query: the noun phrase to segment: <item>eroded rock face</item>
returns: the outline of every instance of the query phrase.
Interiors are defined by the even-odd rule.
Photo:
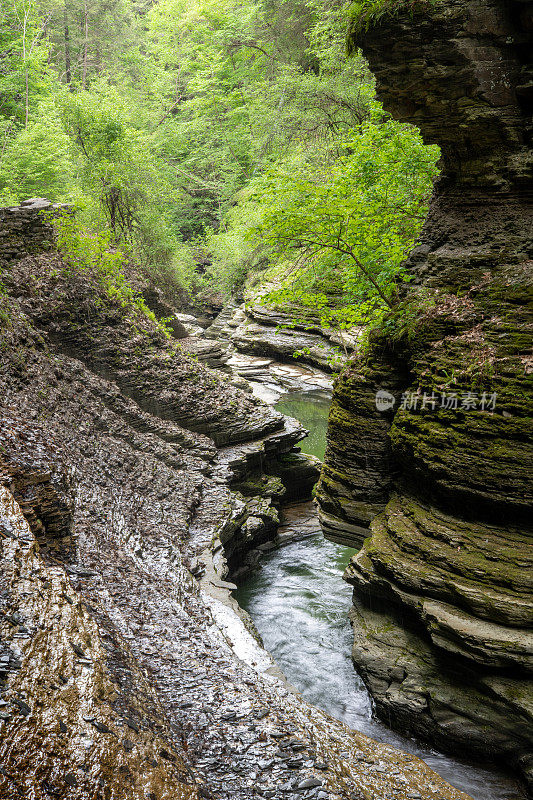
[[[35,423],[29,424],[12,408],[0,418],[0,483],[8,488],[18,503],[33,533],[44,548],[59,553],[66,559],[74,553],[74,543],[71,535],[74,506],[74,495],[70,474],[63,461],[61,449],[57,442],[51,441],[42,425]]]
[[[262,357],[273,358],[280,362],[308,364],[328,373],[338,372],[347,352],[351,352],[357,347],[358,329],[342,333],[321,327],[319,318],[308,310],[294,307],[293,313],[289,310],[261,304],[260,298],[239,306],[232,301],[224,308],[206,334],[210,338],[228,339],[239,352]]]
[[[318,493],[325,533],[360,546],[370,523],[370,534],[345,575],[354,586],[354,659],[373,695],[379,712],[400,728],[418,732],[441,745],[503,758],[517,767],[531,780],[533,764],[531,703],[532,533],[529,511],[532,499],[531,277],[533,272],[533,200],[532,109],[533,3],[496,0],[444,0],[415,14],[389,18],[358,40],[377,79],[378,92],[386,108],[400,119],[419,125],[427,142],[442,146],[442,172],[419,243],[408,261],[414,280],[404,297],[405,326],[394,339],[375,335],[367,361],[353,364],[338,380],[331,412],[327,454]],[[380,388],[395,398],[393,407],[379,412],[374,401]]]
[[[304,435],[299,423],[285,418],[231,386],[229,379],[188,358],[147,320],[109,300],[90,276],[65,276],[65,267],[52,252],[12,262],[2,276],[9,294],[1,297],[0,381],[0,797],[71,800],[252,800],[257,797],[316,796],[320,790],[333,800],[349,797],[382,800],[403,795],[458,800],[467,796],[449,786],[420,761],[355,733],[307,704],[286,687],[269,658],[246,629],[229,600],[228,568],[237,573],[249,551],[273,534],[285,473],[275,477],[276,464]],[[218,437],[219,447],[199,427]]]
[[[0,777],[1,797],[30,796],[43,799],[51,796],[76,798],[103,797],[145,798],[147,794],[166,800],[192,800],[199,796],[178,753],[167,759],[161,757],[169,735],[168,725],[160,719],[157,696],[142,670],[122,644],[118,649],[112,631],[99,624],[94,608],[89,609],[72,587],[67,574],[58,566],[43,563],[38,545],[19,506],[7,488],[0,487],[0,531],[3,538],[0,559],[3,606],[1,630],[4,677],[9,676],[7,690],[3,692],[2,723],[2,748],[3,768]],[[135,722],[141,712],[143,719],[142,726]],[[145,761],[144,769],[138,770],[139,761]],[[119,658],[109,658],[114,651]]]
[[[273,410],[246,397],[227,382],[219,384],[210,372],[183,354],[178,343],[165,338],[158,329],[143,322],[142,315],[125,314],[119,303],[98,304],[98,295],[88,295],[86,282],[72,275],[66,287],[64,281],[50,279],[50,264],[31,257],[19,261],[11,269],[5,280],[9,290],[19,287],[21,308],[34,324],[46,330],[58,350],[81,360],[94,372],[115,382],[123,394],[131,398],[145,411],[176,423],[183,428],[209,436],[218,444],[228,444],[267,434],[283,427],[283,418]],[[56,268],[59,274],[62,269],[59,259]]]

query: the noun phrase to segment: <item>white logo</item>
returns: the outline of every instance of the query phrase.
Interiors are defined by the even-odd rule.
[[[377,411],[386,411],[393,408],[395,404],[395,397],[389,392],[385,390],[379,390],[376,394],[375,400]]]

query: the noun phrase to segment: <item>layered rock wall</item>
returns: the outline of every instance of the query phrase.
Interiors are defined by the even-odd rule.
[[[532,536],[532,372],[533,174],[532,136],[533,84],[533,3],[496,0],[444,0],[414,13],[388,18],[355,40],[369,60],[384,107],[400,119],[419,126],[427,142],[442,146],[442,172],[419,243],[407,261],[413,278],[395,315],[396,335],[375,333],[368,356],[351,365],[337,383],[330,419],[326,460],[317,494],[326,533],[362,548],[345,575],[354,586],[354,660],[374,697],[379,712],[399,728],[426,736],[443,747],[480,753],[515,764],[531,780],[533,764],[532,732]],[[376,407],[376,392],[388,391],[389,408]]]
[[[225,377],[191,359],[137,308],[109,297],[95,275],[70,271],[52,249],[3,264],[0,308],[0,798],[91,800],[192,800],[199,797],[226,800],[317,794],[320,786],[334,800],[348,797],[374,799],[402,795],[467,800],[417,759],[376,743],[336,722],[289,691],[229,601],[228,567],[238,569],[246,552],[272,534],[282,481],[265,473],[304,435],[301,427],[234,388]],[[209,431],[222,447],[198,429]]]
[[[54,204],[42,198],[31,198],[16,206],[0,209],[0,269],[6,267],[9,263],[25,257],[29,254],[36,254],[54,249],[55,244],[53,228],[47,216],[42,214],[43,211],[69,211],[69,207],[61,204]]]
[[[231,343],[238,351],[255,356],[271,358],[281,362],[308,364],[329,373],[338,371],[344,359],[344,349],[353,350],[357,337],[346,333],[342,341],[337,331],[321,328],[319,319],[310,315],[307,321],[294,322],[303,315],[303,310],[296,308],[289,310],[268,306],[258,298],[240,306],[235,305],[231,300],[205,334],[210,338],[229,339]]]

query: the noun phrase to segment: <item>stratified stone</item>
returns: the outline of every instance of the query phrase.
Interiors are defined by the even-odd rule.
[[[188,358],[134,308],[116,307],[90,275],[69,274],[56,253],[19,260],[8,269],[9,294],[1,299],[9,323],[0,328],[0,689],[0,797],[49,797],[184,800],[210,796],[223,800],[254,800],[263,784],[274,797],[306,780],[323,782],[332,796],[358,793],[371,800],[394,796],[399,777],[406,794],[467,800],[420,760],[375,742],[314,708],[290,690],[230,593],[235,588],[227,569],[242,569],[254,548],[274,537],[284,480],[305,484],[317,470],[299,454],[296,463],[286,460],[305,433],[298,421],[276,414],[229,385],[228,378]],[[182,427],[176,419],[194,421],[227,434],[228,445],[217,448],[207,436]],[[65,554],[48,549],[59,526],[75,547]],[[288,759],[279,752],[285,741],[298,756]],[[319,779],[312,764],[315,754],[321,759]],[[393,769],[368,770],[379,761]],[[71,504],[70,486],[76,491],[76,504]]]
[[[526,89],[532,73],[533,2],[446,0],[434,4],[420,4],[414,13],[382,17],[379,24],[353,38],[369,60],[383,104],[396,117],[419,126],[426,141],[442,146],[442,171],[419,242],[406,263],[412,277],[388,330],[374,333],[367,358],[355,362],[338,381],[333,400],[325,464],[317,493],[326,534],[361,547],[365,527],[371,532],[345,573],[354,587],[354,658],[383,716],[399,729],[422,735],[444,747],[498,757],[520,769],[532,781],[532,542],[531,522],[533,442],[531,337],[532,331],[533,198],[532,98]],[[391,408],[379,411],[374,400],[379,389],[391,393]]]

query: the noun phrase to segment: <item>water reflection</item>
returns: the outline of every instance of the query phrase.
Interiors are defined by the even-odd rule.
[[[279,412],[297,418],[309,432],[308,436],[300,445],[303,452],[316,456],[322,461],[325,453],[327,424],[331,397],[328,392],[320,391],[292,393],[278,402],[275,407]]]

